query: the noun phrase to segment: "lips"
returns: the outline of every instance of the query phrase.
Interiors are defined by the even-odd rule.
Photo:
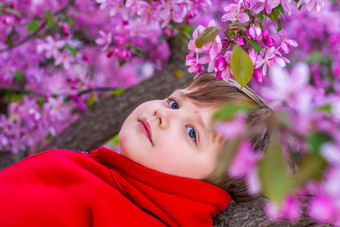
[[[139,124],[139,127],[142,133],[148,138],[152,145],[153,145],[152,138],[151,128],[149,123],[148,122],[146,118],[142,118],[138,120]]]

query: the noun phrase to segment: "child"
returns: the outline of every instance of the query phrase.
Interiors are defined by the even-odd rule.
[[[212,218],[220,211],[226,208],[231,201],[231,196],[220,187],[233,187],[235,180],[227,181],[226,185],[215,186],[209,178],[215,169],[224,140],[212,131],[211,118],[218,107],[226,102],[245,101],[254,105],[258,108],[248,115],[248,123],[253,129],[250,137],[256,150],[265,148],[268,141],[268,134],[266,129],[259,121],[263,115],[271,113],[266,104],[247,87],[241,91],[236,83],[216,80],[214,75],[203,75],[194,80],[187,89],[177,90],[166,99],[146,102],[137,107],[124,122],[119,134],[121,155],[102,147],[89,153],[60,150],[51,150],[27,158],[0,172],[0,226],[200,226],[212,226]]]

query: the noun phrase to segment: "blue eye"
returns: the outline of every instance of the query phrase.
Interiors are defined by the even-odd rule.
[[[176,101],[172,100],[171,100],[167,103],[169,103],[169,106],[173,109],[178,109],[179,107]]]
[[[196,143],[196,132],[194,128],[189,126],[188,125],[187,130],[188,134],[191,139]]]

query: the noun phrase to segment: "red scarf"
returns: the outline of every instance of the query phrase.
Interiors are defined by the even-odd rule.
[[[52,150],[29,157],[0,172],[0,222],[2,226],[123,226],[164,226],[164,224],[171,226],[212,226],[212,217],[225,208],[232,201],[227,192],[211,184],[197,180],[164,174],[138,164],[104,147],[98,149],[93,151],[89,155],[73,151],[59,150]]]

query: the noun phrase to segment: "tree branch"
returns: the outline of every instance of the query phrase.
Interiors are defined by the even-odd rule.
[[[18,42],[6,48],[2,49],[0,49],[0,53],[13,49],[23,44],[29,40],[34,37],[47,25],[47,21],[45,19],[42,24],[32,33],[26,36],[25,38]],[[57,15],[62,13],[67,10],[68,7],[75,4],[75,0],[70,0],[66,5],[54,13],[54,15]]]

